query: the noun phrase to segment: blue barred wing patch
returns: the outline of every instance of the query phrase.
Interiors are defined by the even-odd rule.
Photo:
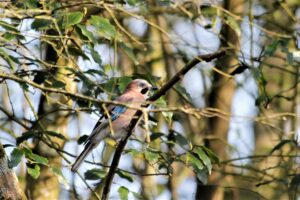
[[[110,112],[110,116],[112,121],[116,120],[117,118],[127,110],[127,107],[119,105],[116,105]]]

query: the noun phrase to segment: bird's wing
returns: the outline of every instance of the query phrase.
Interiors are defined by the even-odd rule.
[[[108,107],[108,111],[110,115],[111,121],[112,121],[116,120],[119,116],[125,112],[126,112],[127,108],[126,106],[118,105],[109,105]],[[115,100],[115,101],[120,102],[127,104],[131,103],[133,100],[133,98],[126,94],[124,94],[122,95]]]

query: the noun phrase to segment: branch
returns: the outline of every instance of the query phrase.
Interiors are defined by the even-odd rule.
[[[111,166],[106,177],[104,181],[104,188],[102,194],[102,198],[103,200],[107,200],[109,196],[111,186],[113,178],[119,163],[123,150],[125,147],[128,139],[131,135],[134,129],[142,114],[142,110],[138,110],[135,115],[135,116],[132,120],[128,128],[127,134],[125,138],[120,141],[116,149],[112,162]],[[149,98],[148,97],[148,101],[154,101],[158,99],[162,96],[166,94],[166,92],[172,88],[177,82],[181,80],[186,73],[197,64],[201,62],[201,61],[205,61],[208,62],[216,58],[217,58],[221,57],[225,55],[225,50],[221,50],[211,54],[201,55],[198,56],[186,64],[186,66],[179,71],[174,77],[159,89],[154,95]]]

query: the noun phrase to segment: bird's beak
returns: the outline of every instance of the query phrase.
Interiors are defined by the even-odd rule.
[[[153,86],[152,88],[151,86],[151,91],[155,91],[158,90],[158,87]]]

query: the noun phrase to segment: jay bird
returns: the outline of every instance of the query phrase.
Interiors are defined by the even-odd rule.
[[[71,171],[75,172],[83,161],[89,154],[93,149],[97,147],[100,141],[108,137],[115,139],[120,139],[124,138],[127,133],[127,129],[137,110],[128,108],[123,105],[115,105],[110,104],[112,105],[108,105],[107,110],[109,114],[109,117],[102,121],[99,120],[95,126],[92,132],[85,142],[85,146],[83,150],[72,165]],[[130,82],[127,86],[124,93],[117,98],[116,97],[116,102],[124,103],[131,107],[140,107],[145,101],[148,97],[149,91],[157,89],[145,80],[141,79],[135,79]]]

